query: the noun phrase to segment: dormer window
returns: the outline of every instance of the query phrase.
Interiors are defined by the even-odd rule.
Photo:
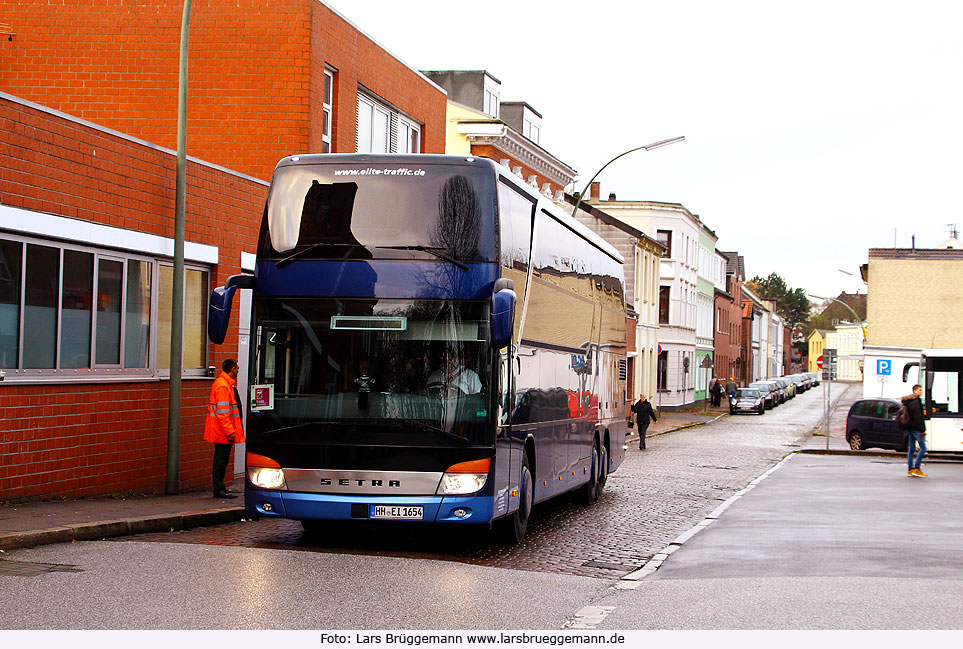
[[[500,113],[500,85],[495,82],[490,78],[486,77],[484,83],[484,100],[483,111],[490,116],[497,119]]]

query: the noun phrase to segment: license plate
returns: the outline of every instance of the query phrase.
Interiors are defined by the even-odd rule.
[[[369,518],[376,519],[400,519],[419,520],[423,519],[423,506],[403,506],[369,505]]]

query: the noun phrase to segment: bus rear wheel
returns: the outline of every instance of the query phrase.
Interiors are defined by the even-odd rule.
[[[533,498],[533,482],[529,466],[529,461],[526,453],[523,460],[519,486],[519,506],[517,510],[499,522],[498,534],[504,542],[511,544],[518,544],[525,535],[530,516]]]
[[[602,455],[599,451],[599,445],[597,439],[593,444],[591,460],[591,469],[588,483],[583,486],[580,493],[580,499],[584,504],[589,505],[593,504],[599,499],[601,491],[601,487],[599,479],[601,474]]]

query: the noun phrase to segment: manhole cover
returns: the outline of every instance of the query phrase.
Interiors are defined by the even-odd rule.
[[[53,572],[82,572],[82,569],[76,566],[67,564],[55,564],[17,561],[0,559],[0,575],[32,577],[41,574]]]

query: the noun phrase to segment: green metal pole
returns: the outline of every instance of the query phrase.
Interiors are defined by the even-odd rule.
[[[168,432],[167,464],[165,493],[176,495],[179,491],[179,460],[182,372],[182,351],[184,292],[184,251],[186,200],[186,124],[188,73],[189,29],[192,0],[185,0],[182,19],[180,45],[177,128],[176,188],[175,201],[174,258],[172,290]]]

